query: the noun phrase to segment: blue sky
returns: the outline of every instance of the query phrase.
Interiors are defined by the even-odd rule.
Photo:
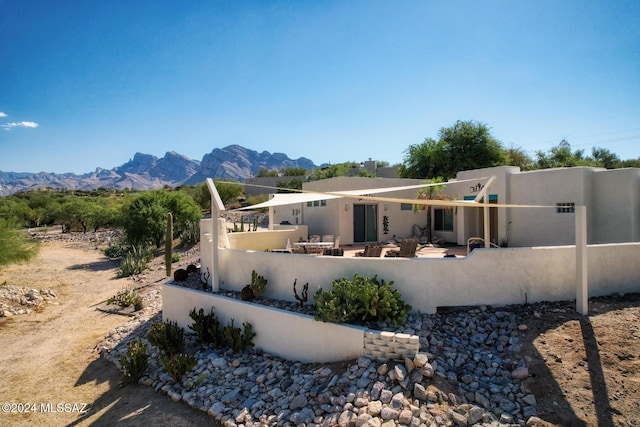
[[[519,0],[447,1],[192,1],[38,1],[0,0],[0,171],[88,173],[97,167],[110,168],[126,163],[137,151],[160,157],[172,150],[197,160],[214,149],[235,143],[258,151],[283,152],[293,158],[306,156],[317,164],[375,159],[401,163],[408,145],[420,143],[461,119],[486,123],[505,147],[517,146],[532,154],[547,150],[565,138],[574,149],[608,148],[623,159],[640,157],[640,4],[635,0],[589,1]]]

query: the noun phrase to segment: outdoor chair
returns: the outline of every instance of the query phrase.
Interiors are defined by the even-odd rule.
[[[416,253],[418,241],[414,239],[406,239],[401,242],[400,250],[388,250],[384,257],[394,257],[411,258],[416,257]]]
[[[323,235],[322,238],[322,242],[333,242],[334,240],[334,236],[332,235]]]
[[[369,244],[371,245],[366,245],[364,251],[357,252],[355,256],[364,257],[380,257],[382,252],[382,246],[377,244]]]
[[[309,238],[309,243],[319,243],[320,241],[320,236],[318,235],[310,235]]]

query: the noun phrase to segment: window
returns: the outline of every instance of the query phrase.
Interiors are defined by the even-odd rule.
[[[559,213],[575,213],[575,203],[556,203],[556,212]]]
[[[453,231],[453,220],[454,216],[453,213],[453,209],[436,208],[434,211],[435,220],[434,229],[437,231]]]
[[[321,207],[327,206],[327,201],[325,200],[317,200],[313,201],[308,201],[307,203],[307,207],[318,207],[323,206]]]
[[[401,203],[401,211],[413,210],[413,205],[411,204],[405,203]]]

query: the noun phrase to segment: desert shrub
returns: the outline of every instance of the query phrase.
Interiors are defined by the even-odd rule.
[[[219,348],[227,346],[235,351],[239,351],[254,346],[253,341],[255,334],[251,324],[247,322],[243,324],[243,328],[236,327],[233,318],[229,324],[223,327],[220,323],[212,308],[209,314],[205,314],[203,308],[198,311],[194,308],[188,313],[195,322],[188,327],[195,332],[199,342],[207,343],[211,343],[214,347]]]
[[[234,319],[231,319],[230,323],[222,329],[222,334],[226,345],[235,351],[240,351],[249,347],[253,347],[253,339],[256,335],[253,331],[251,324],[247,322],[243,323],[243,329],[239,328],[234,325]]]
[[[377,276],[371,277],[361,276],[356,273],[352,279],[346,278],[334,280],[332,290],[324,292],[320,287],[314,296],[317,310],[316,320],[332,322],[363,324],[367,322],[383,321],[395,324],[403,324],[412,306],[402,302],[399,291],[391,289],[393,282],[378,281]]]
[[[142,245],[133,245],[127,249],[125,253],[122,256],[120,268],[117,274],[121,277],[127,277],[135,274],[139,274],[147,268],[148,263],[153,257],[153,252],[148,248]]]
[[[219,347],[222,343],[222,338],[220,330],[220,323],[212,307],[209,314],[205,314],[202,308],[198,311],[194,308],[190,311],[189,315],[194,322],[191,326],[190,324],[188,328],[195,332],[198,341],[204,343],[212,343],[215,347]]]
[[[184,375],[195,367],[197,363],[196,359],[193,355],[180,353],[162,358],[162,364],[164,372],[168,373],[176,383],[179,383]]]
[[[151,324],[147,337],[148,341],[166,355],[171,356],[184,352],[185,343],[184,332],[182,328],[178,326],[177,322],[168,321],[163,323],[158,322]]]
[[[102,250],[103,254],[107,257],[112,259],[121,257],[126,252],[127,246],[122,240],[115,240],[110,243],[107,247]]]
[[[122,308],[133,306],[137,306],[141,301],[140,297],[134,288],[130,287],[125,287],[118,293],[107,300],[107,305],[116,305]]]
[[[171,256],[171,263],[174,263],[180,261],[182,258],[182,256],[178,253],[173,252]]]
[[[180,240],[180,244],[183,246],[191,246],[197,244],[200,240],[200,230],[198,221],[193,221],[193,222],[186,224],[184,229],[180,232],[179,236]]]
[[[131,340],[127,345],[127,353],[120,359],[121,371],[121,379],[124,384],[137,383],[144,373],[148,366],[148,357],[146,344],[140,339]]]

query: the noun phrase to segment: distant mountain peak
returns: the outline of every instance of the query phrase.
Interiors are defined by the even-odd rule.
[[[137,152],[128,162],[109,170],[98,167],[94,172],[78,175],[72,173],[58,174],[52,173],[4,172],[0,171],[0,196],[5,196],[21,191],[42,187],[78,189],[95,189],[100,187],[121,189],[128,188],[141,190],[159,188],[166,185],[175,186],[186,184],[191,185],[199,183],[209,177],[242,181],[257,174],[261,168],[272,169],[279,169],[287,167],[301,167],[311,171],[317,166],[307,158],[290,159],[285,153],[271,153],[267,151],[259,152],[234,144],[223,148],[215,148],[209,153],[204,155],[201,161],[193,160],[175,151],[169,151],[161,158],[148,154]]]

